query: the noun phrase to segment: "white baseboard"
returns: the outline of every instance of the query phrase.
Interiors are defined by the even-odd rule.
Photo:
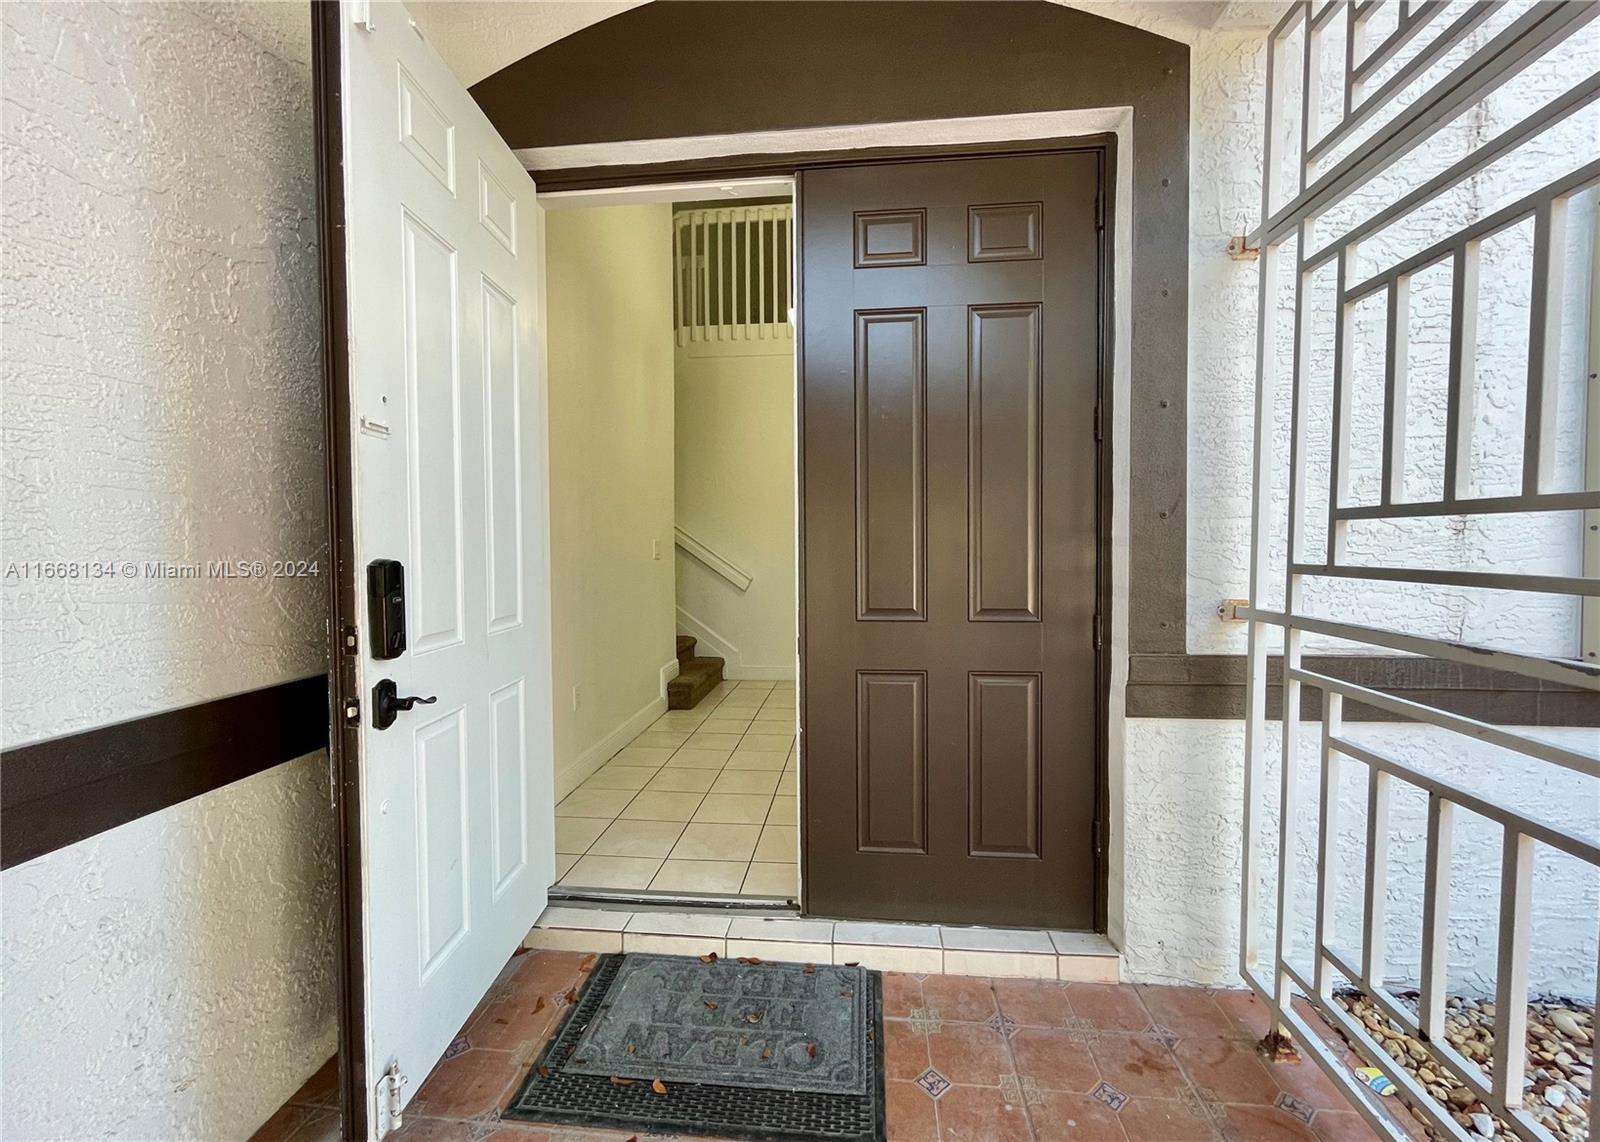
[[[696,653],[724,658],[723,678],[731,680],[795,681],[795,665],[770,665],[746,664],[737,646],[680,606],[676,608],[677,628],[680,632],[693,636],[697,641]]]
[[[652,700],[597,743],[557,770],[555,777],[555,798],[558,803],[609,760],[635,737],[646,729],[666,710],[665,685],[663,680],[661,696]],[[663,666],[663,679],[667,677]]]
[[[666,698],[668,685],[680,672],[680,665],[679,660],[675,657],[667,663],[663,664],[659,671],[659,693],[664,702]]]

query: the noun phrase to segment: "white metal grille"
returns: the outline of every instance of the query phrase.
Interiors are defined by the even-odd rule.
[[[1340,983],[1367,993],[1390,1019],[1426,1043],[1431,1068],[1462,1083],[1520,1139],[1551,1137],[1524,1105],[1531,921],[1535,862],[1562,858],[1600,868],[1599,831],[1552,823],[1540,807],[1431,763],[1483,748],[1521,767],[1551,767],[1600,781],[1600,733],[1577,739],[1490,724],[1305,666],[1308,639],[1325,653],[1413,655],[1576,690],[1599,702],[1595,600],[1600,597],[1600,415],[1595,204],[1600,175],[1600,49],[1593,3],[1450,3],[1443,0],[1317,0],[1293,4],[1269,38],[1262,224],[1250,241],[1261,248],[1248,660],[1241,972],[1287,1035],[1316,1060],[1385,1136],[1404,1138],[1370,1102],[1363,1087],[1311,1027],[1304,1004],[1338,1027],[1443,1137],[1471,1137],[1362,1023],[1331,1000]],[[1466,817],[1499,830],[1494,1043],[1485,1067],[1445,1039],[1454,837]],[[1426,798],[1420,926],[1420,976],[1414,1005],[1393,984],[1389,960],[1391,809],[1400,795]],[[1430,757],[1399,756],[1344,721],[1346,700],[1427,732]],[[1342,863],[1352,855],[1340,792],[1353,779],[1361,812],[1358,917],[1340,916]],[[1281,682],[1282,722],[1276,743],[1268,724],[1269,686]],[[1521,406],[1511,436],[1490,439],[1505,401]],[[1305,697],[1320,698],[1320,729],[1301,721]],[[1553,554],[1532,554],[1523,536],[1539,536]],[[1456,542],[1464,528],[1486,537],[1476,548]],[[1278,786],[1275,813],[1266,798],[1271,767]],[[1282,677],[1269,675],[1270,657],[1282,649]]]
[[[677,210],[674,215],[675,314],[678,344],[684,346],[721,342],[792,342],[794,332],[790,323],[792,207],[786,203]]]

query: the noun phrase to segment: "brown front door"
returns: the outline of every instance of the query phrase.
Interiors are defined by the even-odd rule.
[[[804,893],[808,912],[828,916],[1089,929],[1096,924],[1097,864],[1094,848],[1100,748],[1095,622],[1099,560],[1096,410],[1099,391],[1102,282],[1099,203],[1103,150],[813,169],[801,175],[804,614]]]

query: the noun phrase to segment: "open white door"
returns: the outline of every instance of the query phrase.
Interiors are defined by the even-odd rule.
[[[341,4],[339,33],[349,405],[350,575],[359,577],[355,597],[366,600],[368,567],[376,559],[403,564],[405,649],[391,658],[375,657],[382,632],[366,603],[353,608],[358,645],[353,692],[359,699],[358,779],[359,817],[361,978],[352,983],[364,1054],[367,1135],[379,1138],[430,1071],[543,908],[554,865],[546,441],[539,210],[532,181],[398,3]],[[382,728],[376,688],[388,679],[398,695],[425,698]]]

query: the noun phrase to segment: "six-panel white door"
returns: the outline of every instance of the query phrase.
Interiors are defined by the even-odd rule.
[[[374,660],[366,614],[360,623],[367,1096],[372,1137],[391,1128],[383,1074],[393,1062],[408,1080],[401,1099],[412,1096],[544,906],[553,866],[546,434],[539,268],[540,224],[534,184],[399,4],[343,5],[342,74],[356,575],[380,557],[404,562],[408,650],[394,660]],[[391,678],[402,695],[431,696],[381,731],[373,727],[372,686]]]

